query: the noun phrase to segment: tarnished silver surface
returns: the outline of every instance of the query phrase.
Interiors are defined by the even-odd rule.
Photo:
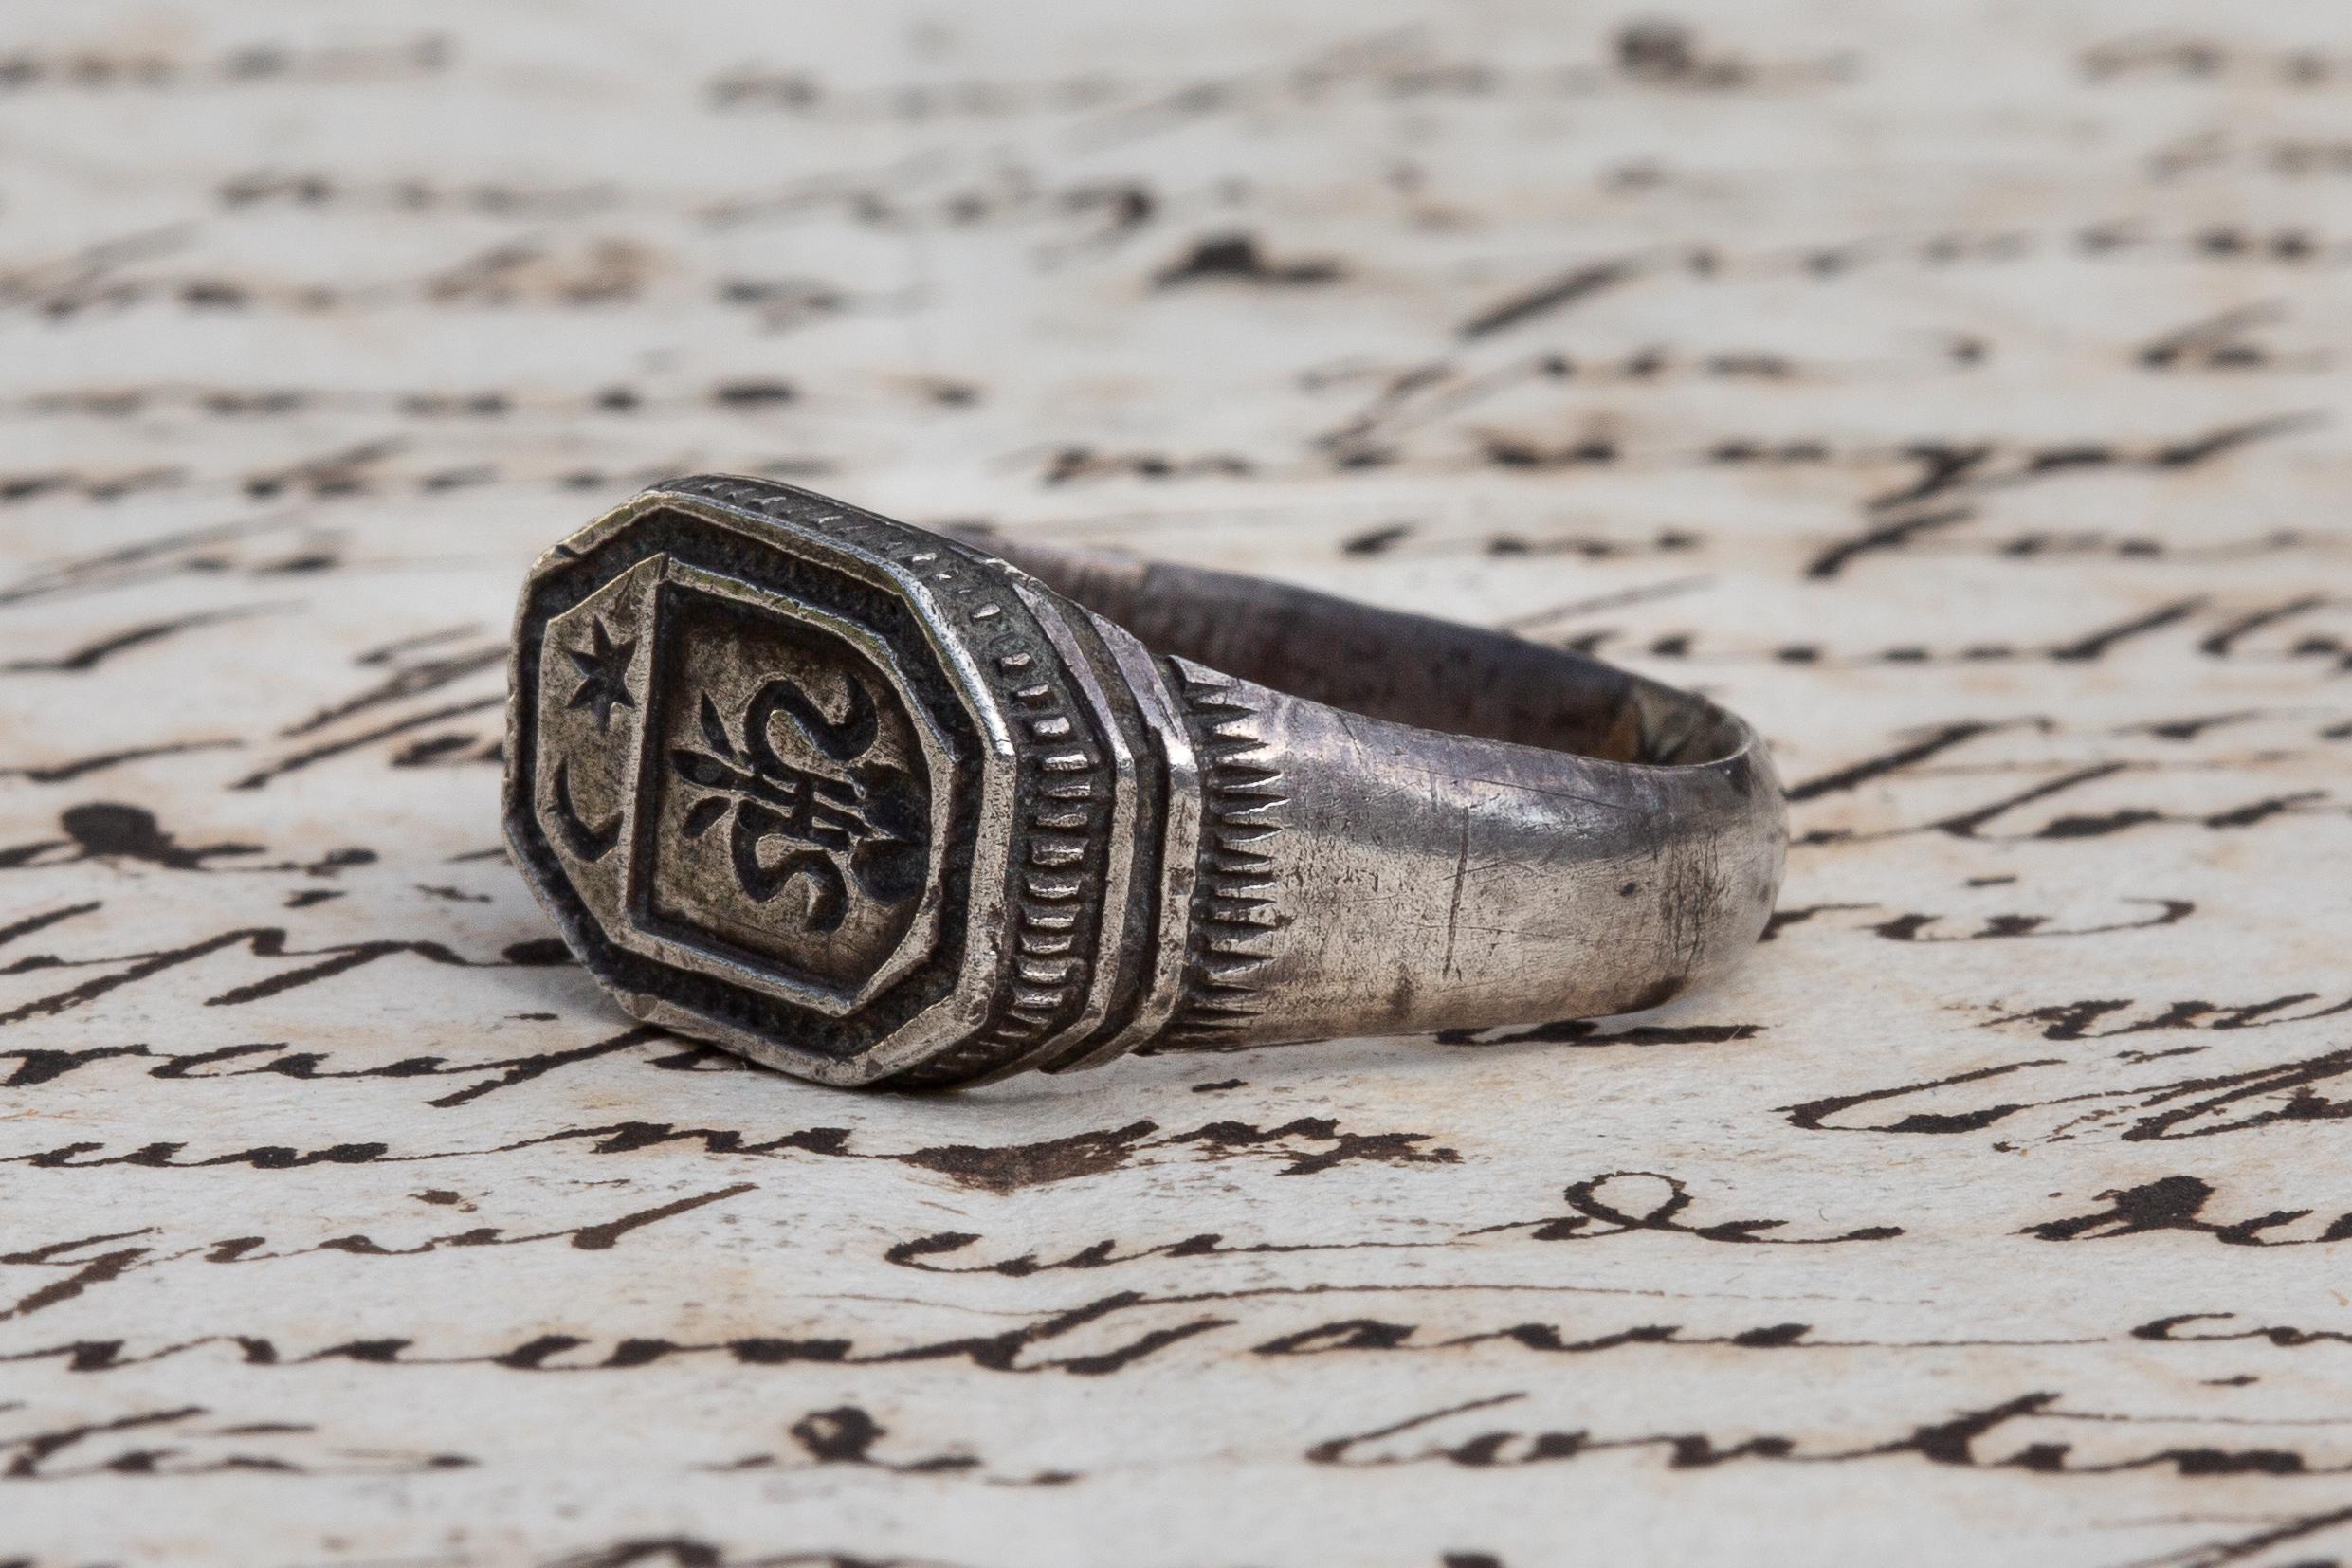
[[[545,555],[523,589],[512,660],[505,832],[532,884],[581,960],[632,1014],[830,1085],[927,1086],[1102,1064],[1146,1044],[1197,1048],[1608,1014],[1655,1007],[1728,966],[1756,940],[1771,910],[1784,857],[1783,796],[1760,742],[1742,721],[1705,701],[1574,653],[1234,574],[1025,548],[995,554],[777,483],[708,475],[654,487]]]

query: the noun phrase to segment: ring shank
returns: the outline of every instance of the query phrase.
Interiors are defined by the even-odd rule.
[[[1158,653],[1174,697],[1189,711],[1202,771],[1203,824],[1186,997],[1156,1047],[1209,1047],[1602,1015],[1654,1007],[1731,965],[1760,935],[1778,887],[1785,843],[1783,796],[1761,743],[1745,723],[1712,702],[1590,658],[1468,626],[1370,607],[1255,577],[988,540],[988,549]]]
[[[1172,654],[1283,693],[1362,715],[1454,736],[1469,736],[1609,761],[1687,766],[1728,757],[1754,739],[1744,723],[1706,701],[1582,654],[1439,618],[1388,610],[1253,576],[1077,551],[991,542],[991,551],[1105,620],[1125,628],[1157,653]]]

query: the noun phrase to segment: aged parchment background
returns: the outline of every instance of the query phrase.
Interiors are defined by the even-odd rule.
[[[10,3],[0,23],[0,1562],[1508,1566],[1566,1562],[2310,1565],[2352,1554],[2352,999],[2344,356],[2352,337],[2352,43],[2340,4],[1968,3],[1064,5]],[[1130,1063],[938,1099],[831,1094],[632,1030],[562,956],[495,840],[501,646],[515,583],[538,549],[651,478],[713,467],[790,477],[900,515],[1229,564],[1563,640],[1715,693],[1761,723],[1794,789],[1796,845],[1775,934],[1735,983],[1640,1020]]]

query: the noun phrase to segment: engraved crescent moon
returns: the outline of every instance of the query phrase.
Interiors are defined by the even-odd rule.
[[[577,858],[588,863],[598,862],[616,846],[624,814],[617,811],[603,824],[592,825],[583,820],[572,799],[568,772],[568,757],[556,761],[553,781],[552,794],[557,827],[567,846]]]

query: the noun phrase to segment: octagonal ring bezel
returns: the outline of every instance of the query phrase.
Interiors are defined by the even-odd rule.
[[[639,495],[587,525],[540,557],[525,583],[511,664],[509,748],[518,762],[507,781],[506,827],[534,892],[595,975],[635,1017],[723,1042],[756,1059],[819,1082],[849,1085],[877,1082],[923,1062],[984,1023],[1007,959],[1005,909],[1016,752],[1010,725],[979,671],[975,653],[919,569],[823,531],[850,511],[793,494],[754,513],[688,493],[658,488]],[[632,922],[638,900],[628,897],[619,931],[598,916],[552,847],[538,799],[540,757],[525,755],[538,732],[520,710],[539,697],[526,674],[538,661],[523,640],[664,552],[651,550],[600,577],[563,609],[532,620],[540,587],[664,512],[730,535],[754,551],[772,551],[821,571],[839,572],[898,599],[924,639],[923,648],[979,741],[971,757],[954,757],[928,707],[912,689],[902,649],[868,627],[776,587],[677,559],[661,563],[662,577],[679,576],[706,591],[714,579],[732,596],[844,638],[884,671],[906,708],[932,774],[934,828],[922,913],[854,998],[828,1007],[797,979],[642,930]],[[853,1052],[818,1050],[652,988],[637,988],[594,960],[597,940],[665,972],[716,980],[772,1003],[831,1018],[851,1019],[928,960],[945,916],[948,790],[971,791],[961,960],[952,984],[937,1000]],[[647,737],[640,737],[629,784],[629,833],[645,805],[642,774]],[[862,511],[857,517],[919,547],[929,535]],[[550,869],[566,882],[560,892],[540,883]],[[519,818],[528,818],[530,837],[518,833]]]

